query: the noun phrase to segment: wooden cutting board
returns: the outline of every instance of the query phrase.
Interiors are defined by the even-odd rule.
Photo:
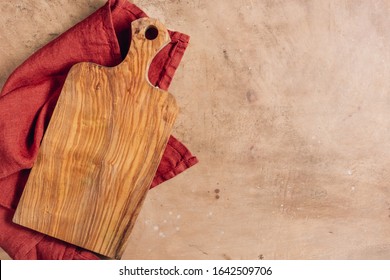
[[[157,20],[145,18],[132,22],[132,38],[128,55],[120,65],[111,68],[89,63],[81,63],[73,66],[69,73],[41,145],[37,160],[33,167],[13,220],[16,223],[112,258],[120,258],[162,156],[178,112],[174,97],[169,93],[152,86],[148,80],[148,71],[150,63],[159,50],[169,42],[169,36],[166,28]]]

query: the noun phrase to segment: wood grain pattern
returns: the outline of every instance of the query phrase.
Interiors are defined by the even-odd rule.
[[[178,111],[174,97],[170,94],[152,86],[147,79],[148,67],[153,57],[170,40],[167,31],[161,23],[152,19],[140,19],[132,23],[132,40],[128,55],[120,65],[110,68],[90,63],[81,63],[74,66],[69,73],[41,146],[37,160],[33,168],[14,217],[14,222],[90,250],[112,258],[120,258],[164,150]],[[149,27],[159,30],[157,38],[150,40],[144,36]]]

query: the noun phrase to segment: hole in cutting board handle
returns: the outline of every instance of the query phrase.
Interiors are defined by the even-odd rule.
[[[157,38],[159,33],[158,29],[156,29],[158,28],[152,25],[151,25],[146,28],[145,35],[146,39],[151,40],[153,40]]]

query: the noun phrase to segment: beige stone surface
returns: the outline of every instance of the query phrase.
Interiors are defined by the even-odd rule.
[[[191,35],[192,40],[171,87],[181,107],[181,113],[175,127],[175,133],[199,158],[199,164],[150,192],[142,210],[123,258],[130,259],[390,259],[390,106],[390,31],[390,2],[384,1],[326,0],[322,1],[198,0],[190,1],[136,0],[137,4],[151,16],[158,18],[169,27]],[[83,18],[105,2],[80,0],[46,1],[1,1],[0,36],[0,84],[4,82],[11,71],[35,50]]]

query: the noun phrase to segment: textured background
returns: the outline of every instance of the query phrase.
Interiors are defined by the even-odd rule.
[[[390,1],[320,0],[316,1],[204,0],[185,1],[137,0],[137,4],[151,16],[159,19],[169,27],[191,35],[192,40],[170,90],[177,98],[182,110],[173,132],[200,158],[198,165],[150,192],[142,210],[123,259],[390,259],[390,78],[390,15]],[[54,0],[50,1],[2,0],[0,7],[0,87],[11,71],[38,48],[57,36],[104,4],[104,0]]]

